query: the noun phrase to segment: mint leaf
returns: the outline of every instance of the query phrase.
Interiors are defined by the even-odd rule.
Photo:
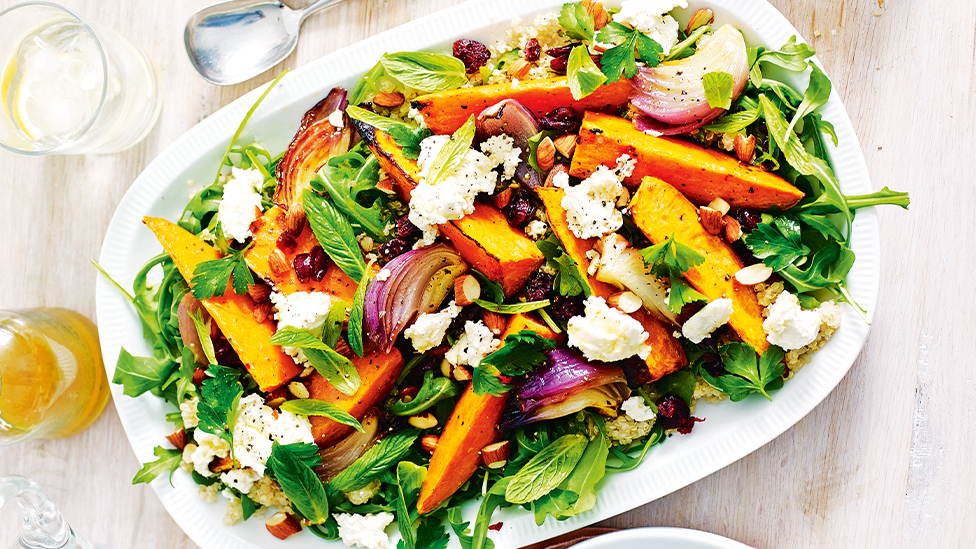
[[[413,428],[393,433],[385,437],[371,447],[362,456],[341,472],[329,483],[331,487],[342,492],[348,492],[361,489],[369,484],[392,465],[396,463],[411,450],[413,445],[419,437],[419,432]]]
[[[385,72],[382,61],[378,61],[374,66],[359,79],[356,86],[350,94],[349,101],[350,108],[355,105],[358,105],[366,101],[379,91],[375,84]]]
[[[538,310],[548,306],[551,304],[549,300],[545,300],[510,304],[499,304],[492,302],[474,298],[473,302],[485,310],[502,314],[514,314],[528,312]]]
[[[272,447],[271,457],[267,460],[267,466],[271,468],[278,483],[296,511],[313,524],[321,524],[329,518],[329,503],[324,484],[309,464],[309,452],[315,445],[282,445],[275,440]],[[319,461],[316,453],[315,464]]]
[[[364,432],[363,428],[359,421],[353,416],[335,404],[320,400],[310,398],[306,399],[289,400],[280,405],[280,409],[296,414],[307,416],[319,416],[328,418],[338,423],[354,427],[357,431]]]
[[[182,461],[182,451],[178,449],[166,449],[158,446],[154,448],[154,454],[158,459],[154,461],[145,463],[132,479],[132,484],[149,483],[160,475],[169,472],[169,478],[172,486],[172,474],[180,465]]]
[[[330,348],[334,348],[341,338],[341,333],[343,325],[346,319],[346,311],[345,302],[337,301],[332,306],[323,324],[323,342]]]
[[[427,184],[436,185],[440,180],[456,170],[460,165],[464,157],[470,148],[475,136],[475,117],[473,114],[451,137],[449,141],[439,150],[432,161],[426,177]]]
[[[408,128],[407,124],[403,122],[389,118],[357,106],[351,102],[346,108],[345,113],[351,118],[361,121],[385,132],[389,133],[395,128]]]
[[[542,336],[531,330],[522,330],[518,333],[506,336],[502,345],[499,349],[483,358],[479,365],[486,364],[494,366],[503,374],[509,376],[526,374],[532,372],[534,367],[546,361],[547,357],[544,351],[554,349],[557,342]]]
[[[712,108],[730,109],[731,105],[734,83],[733,77],[728,73],[720,71],[715,71],[704,74],[703,78],[703,85],[707,101]]]
[[[347,329],[347,337],[350,348],[360,357],[364,356],[363,339],[363,325],[365,294],[370,281],[370,269],[368,265],[359,282],[348,318]]]
[[[427,469],[407,461],[397,463],[396,472],[398,491],[398,497],[396,501],[396,512],[398,528],[403,540],[403,544],[406,549],[419,549],[423,546],[418,545],[418,532],[413,528],[413,523],[419,515],[416,509],[416,505],[423,481],[427,473]]]
[[[563,4],[558,19],[559,24],[565,31],[567,36],[573,39],[587,41],[592,41],[594,36],[595,28],[595,19],[581,2]]]
[[[582,457],[588,442],[586,437],[579,433],[563,435],[530,459],[512,478],[505,491],[505,500],[511,503],[522,504],[534,501],[556,488],[573,470]]]
[[[194,314],[189,315],[194,325],[200,344],[205,355],[210,364],[217,364],[213,342],[210,333],[210,329],[204,321],[201,309]]]
[[[443,54],[426,52],[400,52],[391,54],[385,54],[380,61],[387,75],[396,80],[405,86],[429,93],[452,90],[461,86],[467,82],[464,63],[452,56]]]
[[[149,391],[158,391],[169,377],[177,363],[168,357],[160,359],[153,357],[135,357],[123,348],[121,348],[115,372],[113,376],[112,382],[123,386],[123,392],[126,396],[135,397]]]
[[[316,238],[323,249],[342,271],[353,280],[358,280],[362,278],[366,265],[352,227],[347,218],[341,213],[327,200],[308,188],[303,195],[303,203],[306,213],[308,222]]]
[[[608,79],[593,61],[586,46],[577,46],[572,49],[567,62],[567,74],[568,82],[573,98],[578,100],[592,93]]]
[[[788,217],[775,217],[771,223],[761,223],[751,232],[743,236],[743,241],[757,259],[762,259],[764,264],[776,271],[781,270],[792,264],[798,259],[810,253],[810,249],[802,243],[799,223]]]
[[[330,348],[323,349],[311,348],[302,348],[309,364],[338,390],[346,395],[353,396],[361,385],[361,378],[354,364],[349,359]]]
[[[230,254],[222,258],[203,262],[197,265],[191,278],[191,290],[195,298],[202,300],[224,295],[233,276],[233,291],[240,295],[247,293],[247,286],[254,283],[254,278],[244,259],[243,251],[232,250]]]
[[[312,468],[318,467],[321,461],[321,458],[318,453],[318,449],[316,445],[309,443],[295,443],[284,445],[279,444],[280,448],[278,455],[286,452],[309,467]],[[277,465],[274,463],[277,459],[273,453],[268,462],[268,466]]]
[[[309,330],[290,326],[284,326],[279,328],[275,334],[271,337],[270,342],[275,345],[293,347],[299,347],[305,349],[314,349],[325,350],[330,348],[324,343]]]

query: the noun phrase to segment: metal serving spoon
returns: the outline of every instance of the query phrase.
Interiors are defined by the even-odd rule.
[[[243,82],[273,67],[286,58],[295,48],[302,22],[310,15],[337,0],[318,0],[303,9],[293,10],[278,1],[244,0],[232,0],[201,9],[188,20],[184,34],[185,46],[192,65],[205,80],[218,85],[228,85]]]

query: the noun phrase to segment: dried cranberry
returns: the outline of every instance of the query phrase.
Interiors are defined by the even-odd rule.
[[[407,238],[416,234],[419,236],[421,232],[419,228],[410,221],[408,216],[405,215],[397,219],[396,224],[396,236],[402,238]]]
[[[517,191],[512,197],[509,202],[503,209],[509,224],[514,227],[524,227],[534,216],[537,208],[530,200],[528,194],[522,191]]]
[[[567,107],[560,107],[551,111],[539,119],[541,129],[563,132],[574,132],[579,128],[581,121],[578,117],[574,109]]]
[[[399,237],[390,240],[380,245],[378,251],[383,260],[387,262],[411,249],[411,245],[403,238]]]
[[[736,214],[736,218],[739,222],[744,233],[752,232],[761,221],[761,211],[749,208],[740,208]]]
[[[538,301],[547,299],[553,294],[554,276],[543,272],[536,272],[529,280],[525,287],[526,297],[528,301]]]
[[[463,330],[466,322],[469,321],[476,322],[482,319],[484,313],[484,309],[478,305],[474,304],[470,304],[461,308],[460,312],[452,321],[449,327],[448,331],[453,332]]]
[[[240,251],[246,248],[251,241],[249,236],[244,242],[240,242],[235,239],[228,239],[228,243],[231,248],[235,250]]]
[[[453,43],[453,56],[457,58],[463,62],[467,73],[473,73],[488,62],[491,56],[490,52],[484,44],[473,40],[461,39]]]
[[[689,434],[692,430],[695,423],[704,420],[691,416],[689,406],[679,397],[669,393],[657,402],[660,417],[659,420],[664,430],[677,429],[680,434]]]
[[[309,253],[303,253],[295,256],[293,262],[293,266],[297,278],[300,283],[306,283],[311,280],[314,272],[312,266],[311,257]]]
[[[531,38],[526,43],[524,50],[524,57],[526,61],[532,62],[539,61],[541,54],[541,47],[539,41],[535,38]]]
[[[321,246],[316,246],[311,249],[309,254],[310,260],[310,265],[312,269],[312,279],[317,282],[321,281],[325,277],[329,263],[329,259]]]
[[[220,365],[228,366],[243,365],[239,357],[236,352],[227,340],[220,333],[217,336],[212,338],[214,349],[214,356]]]
[[[291,229],[287,229],[281,233],[276,242],[277,248],[284,250],[294,250],[298,245],[296,232]]]
[[[569,56],[573,48],[577,44],[570,44],[568,45],[551,49],[546,52],[552,58],[550,62],[550,69],[559,74],[565,74]]]
[[[717,377],[728,374],[719,354],[710,352],[707,352],[702,354],[702,367],[713,377]]]
[[[573,297],[561,296],[557,296],[553,298],[552,307],[553,316],[562,321],[566,321],[575,316],[579,316],[583,315],[584,309],[583,303],[584,299],[582,294]]]

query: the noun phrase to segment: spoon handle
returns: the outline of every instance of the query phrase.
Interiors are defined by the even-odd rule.
[[[301,24],[307,17],[329,5],[337,1],[338,0],[318,0],[298,11],[299,24]]]

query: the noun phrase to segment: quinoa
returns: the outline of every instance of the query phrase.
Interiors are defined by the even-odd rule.
[[[198,489],[198,494],[203,501],[209,503],[216,503],[218,495],[223,487],[221,483],[217,482],[208,486],[201,485]]]
[[[534,38],[538,41],[541,48],[541,54],[538,60],[530,63],[531,67],[526,75],[519,80],[526,81],[546,79],[552,76],[548,67],[552,57],[547,54],[547,50],[567,45],[571,42],[558,23],[558,12],[550,12],[536,17],[530,26],[521,26],[522,20],[517,17],[512,20],[511,28],[506,31],[506,38],[496,41],[488,46],[489,50],[492,54],[488,66],[493,67],[497,65],[501,56],[511,51],[519,49],[524,51],[527,41]],[[504,66],[501,70],[497,69],[493,70],[486,84],[505,84],[513,81]]]
[[[258,505],[270,507],[276,507],[285,512],[290,512],[290,503],[279,486],[267,475],[255,482],[248,494],[249,498],[253,500]]]
[[[758,301],[763,308],[762,316],[767,318],[768,314],[766,308],[773,303],[780,293],[784,291],[785,287],[783,282],[776,282],[771,284],[767,284],[761,283],[754,286],[754,291],[756,292]]]
[[[720,402],[729,398],[726,394],[716,389],[706,382],[701,376],[697,376],[693,399],[693,403],[690,411],[695,412],[694,405],[700,399],[710,403]]]
[[[223,495],[228,498],[228,502],[225,514],[223,518],[223,523],[226,525],[231,526],[240,521],[243,517],[243,511],[241,499],[228,490],[224,490]]]
[[[607,421],[605,425],[608,434],[613,445],[625,446],[636,440],[648,435],[656,420],[652,419],[645,421],[637,421],[626,414],[620,414],[617,418]]]

